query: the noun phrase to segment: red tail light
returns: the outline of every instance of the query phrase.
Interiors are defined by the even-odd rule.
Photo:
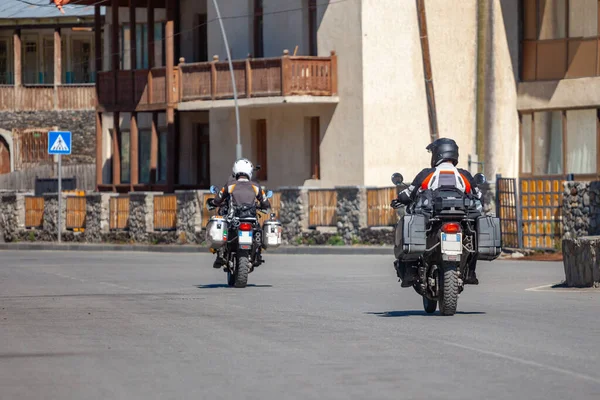
[[[240,230],[243,231],[251,231],[252,229],[252,224],[248,223],[241,223],[239,227]]]
[[[447,223],[442,226],[442,230],[444,233],[451,234],[455,234],[460,232],[461,230],[460,224],[456,223]]]

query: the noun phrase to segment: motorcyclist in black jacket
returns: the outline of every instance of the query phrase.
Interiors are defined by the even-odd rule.
[[[415,177],[411,184],[392,201],[392,206],[396,208],[400,205],[408,205],[415,201],[417,195],[426,190],[434,190],[442,186],[453,186],[465,193],[473,195],[479,201],[478,208],[482,212],[481,200],[482,193],[472,175],[467,170],[456,168],[459,158],[459,148],[454,140],[447,138],[440,138],[426,147],[427,151],[431,153],[431,168],[425,168]],[[409,267],[408,263],[396,260],[395,265],[398,277],[402,280],[402,287],[408,287],[412,286],[416,277],[414,273],[415,269]],[[476,259],[470,267],[471,272],[465,280],[465,284],[472,284],[477,285],[479,282],[475,274]]]

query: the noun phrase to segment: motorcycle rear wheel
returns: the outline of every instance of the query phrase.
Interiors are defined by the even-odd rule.
[[[458,271],[456,266],[444,266],[444,268],[439,270],[440,277],[439,280],[441,287],[439,291],[439,308],[441,315],[450,316],[456,314],[459,291],[458,276]]]
[[[248,278],[250,267],[250,261],[248,257],[242,256],[238,258],[234,286],[237,288],[245,288],[247,285]]]

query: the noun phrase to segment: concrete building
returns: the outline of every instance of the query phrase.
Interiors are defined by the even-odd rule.
[[[319,2],[312,0],[219,0],[237,77],[243,154],[262,166],[260,176],[268,187],[304,185],[315,186],[353,185],[388,186],[391,173],[398,170],[409,180],[430,161],[425,148],[434,136],[454,138],[460,146],[461,164],[466,167],[468,158],[482,162],[485,173],[492,181],[497,173],[504,176],[597,175],[598,82],[598,0],[496,0],[485,2],[470,0],[351,0]],[[236,126],[226,52],[211,0],[108,0],[104,39],[103,70],[98,79],[99,105],[97,109],[98,185],[106,190],[202,188],[225,181],[235,156]],[[136,30],[128,29],[133,20]]]

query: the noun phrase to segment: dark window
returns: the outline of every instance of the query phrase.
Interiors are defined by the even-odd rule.
[[[258,180],[267,180],[267,127],[266,120],[262,119],[256,121],[255,130],[254,140],[255,156],[255,164],[261,167],[257,172],[256,176]]]
[[[254,13],[253,26],[254,48],[254,52],[253,56],[257,58],[265,57],[264,56],[263,27],[263,4],[262,0],[254,0]]]
[[[195,26],[197,26],[196,33],[196,42],[195,47],[196,51],[195,58],[197,62],[208,61],[208,36],[207,29],[208,25],[207,20],[207,14],[197,14]]]
[[[320,179],[320,121],[319,117],[311,117],[310,120],[310,140],[311,148],[310,152],[311,156],[311,179]]]
[[[317,35],[318,26],[317,23],[317,4],[316,0],[308,0],[308,20],[309,42],[309,56],[318,56]]]
[[[196,133],[196,143],[197,165],[197,184],[207,188],[210,186],[210,151],[209,124],[198,124],[195,129]]]

